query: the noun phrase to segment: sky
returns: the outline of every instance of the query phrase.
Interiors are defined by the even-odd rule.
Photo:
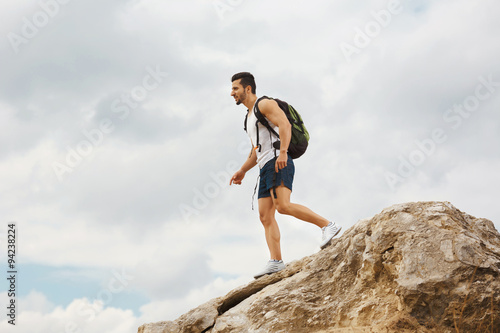
[[[173,319],[208,300],[253,280],[269,258],[257,210],[252,210],[252,195],[259,171],[255,168],[247,173],[241,186],[228,186],[231,175],[243,164],[251,148],[242,126],[246,109],[231,98],[231,75],[245,70],[255,74],[258,94],[284,99],[300,111],[311,137],[307,153],[295,161],[296,171],[292,201],[304,204],[347,230],[361,219],[374,216],[393,204],[420,201],[447,201],[472,216],[490,219],[500,230],[500,149],[500,58],[498,1],[434,0],[390,1],[301,1],[195,0],[191,1],[155,0],[39,0],[38,2],[0,1],[0,238],[0,266],[4,282],[0,284],[1,332],[44,333],[131,333],[144,323]],[[290,262],[319,251],[321,231],[313,225],[287,216],[278,216],[284,262]],[[11,302],[15,302],[14,320],[8,316]],[[15,243],[15,256],[8,252],[8,245]],[[15,274],[7,263],[12,258]]]

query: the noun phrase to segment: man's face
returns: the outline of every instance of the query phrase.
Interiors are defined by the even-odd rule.
[[[235,100],[237,105],[241,104],[245,99],[246,99],[247,95],[245,91],[240,83],[241,79],[239,79],[232,82],[232,89],[231,96],[234,97]]]

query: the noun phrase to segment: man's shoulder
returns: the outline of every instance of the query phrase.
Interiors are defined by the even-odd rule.
[[[268,112],[274,105],[277,105],[276,101],[273,100],[273,99],[266,96],[264,96],[257,99],[257,103],[256,104],[260,112],[264,114]]]

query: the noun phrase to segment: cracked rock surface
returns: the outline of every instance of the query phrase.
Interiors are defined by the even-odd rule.
[[[175,320],[146,324],[140,327],[137,333],[201,333],[252,332],[256,333],[285,332],[360,332],[500,332],[500,235],[491,221],[473,217],[460,211],[448,202],[417,202],[391,206],[372,218],[359,221],[339,238],[334,239],[329,247],[317,253],[289,264],[283,271],[260,278],[195,308]]]

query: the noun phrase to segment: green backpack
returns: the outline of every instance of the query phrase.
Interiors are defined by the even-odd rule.
[[[271,127],[269,123],[259,110],[258,106],[258,102],[263,99],[272,99],[276,101],[287,117],[287,118],[292,126],[291,140],[288,149],[288,155],[293,159],[298,158],[304,154],[308,146],[308,142],[310,137],[308,132],[300,115],[295,108],[284,101],[278,99],[270,98],[266,96],[263,96],[256,101],[255,114],[258,122],[265,126],[268,130],[279,138],[279,134]],[[280,141],[276,141],[273,146],[275,149],[280,150]],[[257,130],[257,141],[256,145],[260,152],[261,146],[259,143],[259,135]],[[244,127],[245,131],[247,131],[247,115],[245,118]],[[256,122],[255,126],[257,126]]]

